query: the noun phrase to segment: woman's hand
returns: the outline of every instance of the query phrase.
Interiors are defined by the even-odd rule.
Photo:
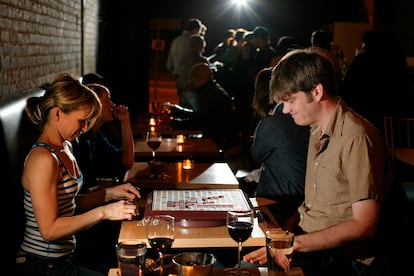
[[[106,193],[105,198],[106,201],[115,200],[125,199],[130,202],[131,202],[138,198],[141,198],[140,192],[138,187],[134,186],[130,183],[123,183],[125,184],[121,184],[110,187],[106,189]]]
[[[103,208],[103,219],[106,220],[131,220],[138,214],[138,210],[136,205],[128,201],[124,200],[122,200],[102,206],[99,208]]]

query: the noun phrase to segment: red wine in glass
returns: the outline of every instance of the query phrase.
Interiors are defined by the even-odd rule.
[[[253,224],[248,222],[242,222],[238,221],[240,222],[232,222],[227,225],[229,234],[232,239],[237,242],[243,242],[247,240],[250,236],[252,232],[253,228]]]
[[[238,246],[238,263],[237,267],[229,272],[229,274],[234,275],[246,275],[251,274],[246,270],[241,269],[241,257],[242,243],[247,240],[250,236],[253,230],[254,220],[254,211],[250,209],[248,210],[233,210],[227,211],[226,223],[229,235],[233,240],[237,242]]]
[[[175,240],[171,238],[161,237],[152,237],[154,238],[149,238],[148,240],[151,247],[152,248],[159,252],[167,250],[171,248],[174,241]]]
[[[162,276],[163,270],[163,256],[165,251],[171,248],[175,238],[175,217],[168,215],[157,215],[148,219],[147,230],[147,235],[148,241],[151,247],[159,253],[161,274]]]
[[[147,145],[151,148],[151,150],[155,151],[156,150],[160,147],[161,143],[161,141],[147,141]]]
[[[148,131],[146,134],[146,141],[147,145],[151,148],[152,152],[153,161],[155,161],[155,151],[160,147],[162,140],[162,136],[160,132],[152,131]]]

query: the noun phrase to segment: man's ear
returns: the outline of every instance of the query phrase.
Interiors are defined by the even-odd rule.
[[[316,84],[311,93],[312,93],[315,100],[317,101],[321,101],[321,98],[322,100],[324,96],[324,92],[322,84],[318,83],[320,84]]]

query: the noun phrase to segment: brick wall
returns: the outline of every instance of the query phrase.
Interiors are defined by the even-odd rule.
[[[51,1],[45,0],[34,1],[26,0],[0,0],[0,100],[29,91],[51,81],[56,73],[64,71],[76,76],[82,75],[82,70],[95,71],[96,57],[96,47],[97,1],[91,0],[83,0],[84,8],[82,13],[82,0],[55,0]],[[84,32],[82,36],[82,25]],[[81,42],[84,37],[84,43]],[[84,19],[82,23],[82,15]]]
[[[84,57],[83,64],[83,74],[92,72],[96,72],[97,49],[98,37],[98,11],[97,0],[85,0],[84,3],[84,15],[83,20],[84,24],[83,29],[84,30],[83,35],[83,50],[84,48],[83,57]]]

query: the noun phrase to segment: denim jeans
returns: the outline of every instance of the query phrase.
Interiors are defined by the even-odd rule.
[[[97,272],[78,266],[74,265],[73,260],[73,255],[69,255],[58,258],[53,259],[49,258],[47,259],[27,254],[18,258],[18,262],[16,258],[16,275],[20,275],[23,276],[27,275],[36,276],[97,276],[103,276],[104,274]]]

